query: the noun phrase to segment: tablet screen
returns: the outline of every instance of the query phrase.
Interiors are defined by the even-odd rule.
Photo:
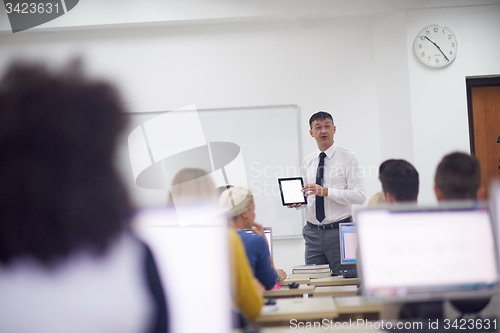
[[[282,202],[284,206],[288,205],[297,204],[307,204],[307,200],[303,192],[301,191],[303,187],[303,177],[296,177],[294,178],[282,178],[278,179],[280,190]]]

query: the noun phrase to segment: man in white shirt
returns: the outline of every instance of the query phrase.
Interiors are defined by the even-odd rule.
[[[318,149],[303,160],[302,172],[305,183],[303,190],[308,198],[308,203],[306,207],[306,218],[307,222],[303,229],[303,235],[306,247],[305,254],[305,264],[328,264],[334,275],[338,275],[340,271],[340,264],[339,223],[352,221],[351,204],[363,204],[365,200],[365,187],[360,175],[358,163],[356,156],[353,152],[337,146],[334,142],[334,136],[336,129],[333,118],[328,112],[320,111],[310,117],[310,135],[316,139]],[[292,205],[291,207],[298,207],[301,205]]]

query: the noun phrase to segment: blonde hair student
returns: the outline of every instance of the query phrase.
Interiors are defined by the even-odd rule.
[[[241,187],[233,187],[223,192],[220,198],[220,202],[223,208],[227,210],[226,214],[229,218],[234,220],[243,213],[247,212],[254,207],[254,202],[253,195],[248,189]]]
[[[230,224],[233,229],[237,230],[245,246],[246,253],[255,276],[267,290],[272,289],[276,283],[285,279],[287,275],[282,269],[274,269],[274,265],[271,259],[266,239],[264,235],[264,229],[262,225],[255,222],[255,205],[252,193],[248,189],[241,187],[232,187],[223,192],[220,198],[221,205],[226,211]],[[251,234],[245,230],[252,230]]]
[[[170,188],[170,193],[168,201],[168,206],[181,205],[217,205],[217,198],[218,194],[214,183],[210,175],[205,170],[197,168],[184,168],[175,175]]]
[[[385,196],[383,192],[378,192],[372,196],[369,200],[368,204],[367,205],[368,208],[373,208],[386,204],[386,201]]]

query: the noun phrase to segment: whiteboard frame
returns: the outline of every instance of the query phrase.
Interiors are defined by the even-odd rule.
[[[127,139],[130,131],[137,127],[138,123],[142,124],[145,119],[150,119],[174,110],[166,111],[128,112],[125,114],[129,120],[129,126],[120,141],[118,161],[118,166],[124,177],[126,185],[137,208],[142,208],[160,206],[160,203],[166,202],[169,191],[165,190],[152,190],[140,189],[135,183],[130,181],[130,162],[126,165],[129,159],[128,150],[126,153]],[[302,148],[302,139],[300,133],[300,107],[296,105],[269,105],[265,106],[232,107],[218,108],[197,109],[201,119],[208,112],[245,112],[260,111],[268,109],[294,109],[295,113],[294,119],[290,119],[291,122],[295,122],[295,132],[297,144],[296,151],[298,153],[291,158],[298,160],[296,165],[298,173],[291,176],[302,176],[300,173],[303,159]],[[257,217],[256,221],[261,222],[264,226],[273,227],[273,239],[293,239],[302,238],[302,228],[304,225],[304,209],[298,211],[292,210],[288,212],[280,210],[289,209],[281,206],[281,200],[279,196],[279,189],[276,176],[276,186],[278,189],[276,208],[272,208],[280,211],[274,213],[280,216],[287,216],[288,219],[293,219],[293,231],[290,233],[279,232],[280,228],[276,223],[269,222],[265,217],[266,211],[259,210],[259,204],[256,205]],[[255,195],[255,199],[256,203],[263,200],[259,195]],[[145,197],[145,192],[149,191],[152,198]],[[142,202],[137,202],[136,197],[144,199]],[[284,147],[277,147],[276,149],[283,151]],[[246,173],[248,177],[250,171],[247,167]],[[151,194],[152,191],[161,191],[156,193]],[[161,200],[157,199],[159,195],[163,198]],[[212,141],[207,137],[207,142]],[[252,189],[249,183],[248,188]],[[153,201],[152,197],[157,197]],[[263,206],[261,202],[260,207]]]

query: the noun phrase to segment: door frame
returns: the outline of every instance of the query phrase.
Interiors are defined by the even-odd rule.
[[[467,103],[468,114],[469,128],[469,133],[470,149],[471,155],[475,156],[475,147],[474,124],[473,120],[472,99],[472,88],[479,87],[496,86],[500,86],[500,75],[496,75],[476,76],[470,76],[466,77]]]

